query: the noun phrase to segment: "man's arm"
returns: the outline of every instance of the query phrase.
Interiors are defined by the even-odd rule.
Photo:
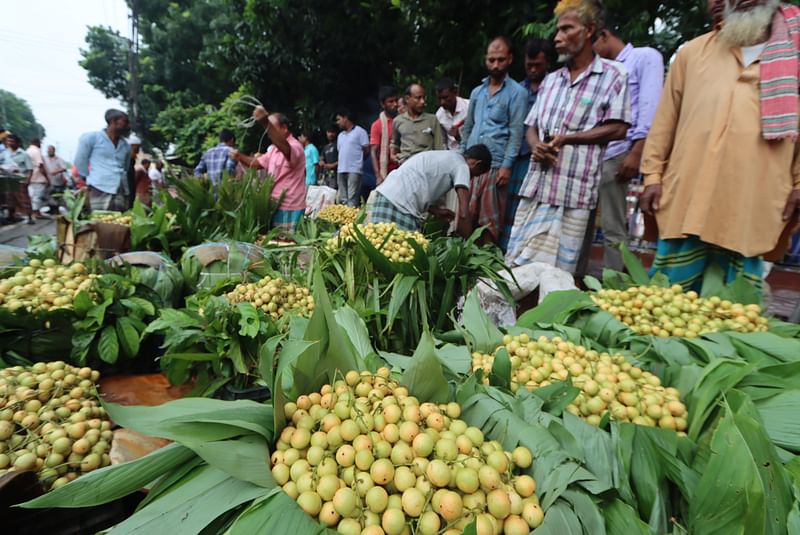
[[[523,137],[525,127],[524,122],[526,118],[527,111],[527,96],[522,88],[512,96],[509,105],[509,139],[506,145],[503,160],[497,179],[497,185],[502,187],[508,183],[511,175],[511,170],[515,160],[519,152]]]
[[[443,134],[444,130],[440,122],[434,116],[433,123],[434,123],[433,130],[433,150],[443,150],[444,148]]]
[[[468,188],[464,187],[457,187],[456,191],[458,199],[458,212],[456,216],[456,232],[464,238],[469,238],[473,231],[471,219],[469,215],[469,209],[470,193]]]
[[[641,62],[638,66],[637,72],[639,83],[638,111],[635,124],[631,125],[627,135],[633,142],[629,153],[620,166],[618,174],[623,180],[628,180],[639,174],[645,141],[653,121],[662,91],[664,80],[663,59],[660,53],[653,49],[647,48],[642,50]]]
[[[373,168],[376,178],[376,183],[380,185],[385,178],[381,173],[380,167],[378,161],[378,157],[379,145],[372,144],[370,147],[370,155]]]
[[[619,140],[625,138],[629,125],[621,121],[613,120],[601,124],[589,130],[572,134],[555,136],[551,143],[554,147],[559,148],[564,145],[604,145],[611,141]]]
[[[73,162],[78,172],[79,176],[86,178],[89,173],[89,165],[92,149],[92,142],[91,140],[92,134],[85,134],[80,137],[77,151]]]
[[[207,173],[207,165],[205,160],[206,156],[204,153],[201,157],[199,162],[195,168],[193,172],[194,176],[200,176]]]
[[[641,172],[644,176],[645,189],[640,199],[640,206],[645,213],[652,214],[660,208],[661,188],[661,180],[671,154],[678,120],[680,115],[685,77],[686,63],[686,51],[679,51],[669,71],[653,122],[644,145],[641,166]]]
[[[470,98],[467,116],[464,121],[461,131],[461,151],[465,152],[467,148],[467,144],[474,126],[474,119],[475,107],[477,99],[475,90],[470,94]]]
[[[398,158],[398,154],[400,146],[401,140],[401,136],[398,127],[397,117],[393,123],[392,140],[390,146],[390,159],[395,162],[399,162]]]
[[[287,137],[279,129],[277,119],[271,117],[265,108],[261,106],[257,106],[253,112],[253,116],[259,124],[264,127],[270,140],[280,152],[284,154],[285,158],[291,163],[291,150]]]

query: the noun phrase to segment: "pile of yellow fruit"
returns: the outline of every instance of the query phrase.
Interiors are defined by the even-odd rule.
[[[569,412],[581,417],[593,425],[598,425],[608,411],[610,419],[642,425],[675,430],[682,434],[687,428],[687,408],[680,400],[680,393],[675,388],[662,386],[658,377],[627,362],[624,356],[598,352],[556,337],[551,339],[543,336],[533,341],[526,333],[518,336],[505,335],[503,345],[509,355],[512,369],[511,386],[514,392],[521,386],[531,391],[570,378],[575,386],[581,389],[580,393],[567,408]],[[496,354],[488,355],[475,352],[472,356],[472,370],[483,369],[486,383]]]
[[[521,535],[540,525],[544,515],[535,493],[536,484],[532,476],[518,472],[532,467],[532,452],[521,446],[507,453],[498,442],[486,440],[480,429],[468,426],[460,417],[461,407],[455,403],[441,405],[422,403],[405,388],[389,378],[389,369],[383,368],[376,373],[349,371],[344,378],[322,388],[320,392],[302,396],[282,408],[289,424],[281,433],[271,460],[273,478],[303,510],[326,526],[346,535],[455,535],[476,519],[478,533]]]
[[[47,259],[43,261],[36,259],[31,259],[28,265],[22,268],[13,276],[0,280],[0,305],[12,311],[23,309],[32,312],[52,310],[62,308],[72,308],[73,299],[78,292],[82,290],[90,291],[94,279],[99,275],[88,273],[84,264],[59,265],[54,259]]]
[[[230,303],[247,302],[269,314],[272,318],[277,319],[285,314],[296,313],[309,317],[313,312],[315,304],[309,289],[284,280],[280,278],[272,278],[268,276],[254,283],[243,283],[238,285],[230,292],[225,295]]]
[[[90,216],[90,220],[126,226],[130,226],[132,219],[130,215],[124,215],[119,212],[93,212]]]
[[[84,473],[110,465],[109,453],[113,437],[110,422],[96,392],[95,385],[99,378],[99,372],[86,368],[77,368],[58,361],[46,363],[40,362],[27,369],[19,366],[0,370],[0,474],[12,471],[34,470],[45,487],[59,488]]]
[[[405,231],[398,228],[395,223],[373,223],[365,225],[357,225],[360,232],[387,258],[395,262],[409,262],[414,259],[415,252],[408,240],[412,239],[425,251],[428,246],[428,240],[422,233]],[[327,245],[328,249],[337,250],[355,241],[352,223],[341,227],[339,234],[328,240]]]
[[[318,219],[324,220],[339,225],[353,224],[358,216],[359,210],[353,207],[349,207],[345,205],[330,205],[321,209],[317,215]]]
[[[746,332],[766,331],[768,320],[761,315],[762,309],[758,304],[745,305],[723,300],[716,296],[701,298],[695,291],[683,292],[681,285],[674,285],[668,289],[654,286],[636,286],[623,290],[603,289],[592,295],[592,299],[600,308],[609,312],[627,325],[637,334],[665,337],[671,336],[693,338],[706,333],[727,330]]]

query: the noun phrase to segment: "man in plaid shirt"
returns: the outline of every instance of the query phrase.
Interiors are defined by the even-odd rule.
[[[236,165],[236,161],[230,158],[230,149],[235,145],[235,137],[232,131],[228,129],[222,129],[219,137],[220,143],[215,146],[204,153],[200,161],[194,170],[194,175],[199,176],[207,174],[216,186],[221,179],[224,171],[233,175]]]
[[[516,214],[506,257],[508,265],[517,266],[537,261],[550,264],[574,273],[591,208],[595,208],[604,150],[608,142],[624,138],[631,121],[631,114],[626,72],[623,65],[596,57],[592,44],[602,24],[602,8],[597,0],[561,0],[554,11],[558,18],[555,48],[565,66],[546,77],[540,89],[538,97],[525,122],[528,127],[527,140],[532,149],[532,165],[519,193],[521,199]]]

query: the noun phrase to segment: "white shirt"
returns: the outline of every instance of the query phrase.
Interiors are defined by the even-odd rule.
[[[456,104],[455,113],[451,114],[448,110],[440,106],[436,113],[436,116],[446,133],[456,124],[460,123],[462,127],[465,120],[467,118],[469,106],[469,99],[457,97]],[[447,148],[450,150],[460,150],[460,143],[455,138],[448,133],[447,138]],[[461,132],[461,127],[458,131]]]
[[[161,184],[163,181],[163,174],[153,165],[148,172],[148,177],[150,178],[151,182]]]
[[[763,42],[752,46],[746,46],[741,47],[742,58],[745,67],[747,67],[758,59],[766,46],[767,42]]]
[[[400,211],[419,218],[433,205],[454,187],[470,187],[470,171],[465,159],[459,152],[447,150],[434,150],[419,153],[410,157],[402,166],[388,174],[386,180],[376,189]]]

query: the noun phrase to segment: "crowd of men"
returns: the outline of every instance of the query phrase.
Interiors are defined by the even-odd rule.
[[[367,130],[356,124],[350,110],[338,109],[321,151],[314,146],[307,130],[294,137],[286,115],[257,106],[252,114],[271,142],[265,154],[246,155],[236,149],[233,132],[223,129],[217,145],[205,153],[193,171],[218,183],[222,174],[248,168],[261,169],[275,178],[274,197],[283,199],[273,224],[290,230],[304,216],[307,189],[321,184],[337,190],[338,202],[355,207],[366,201],[371,221],[393,221],[402,229],[418,229],[427,215],[449,219],[453,231],[465,236],[481,228],[480,242],[499,245],[511,267],[542,261],[581,277],[585,273],[596,222],[603,229],[605,266],[623,270],[620,246],[628,237],[630,181],[642,179],[640,206],[659,236],[653,268],[686,287],[699,287],[706,268],[716,261],[731,282],[739,273],[760,285],[765,260],[776,254],[798,228],[800,209],[800,165],[798,143],[800,64],[800,8],[769,0],[709,0],[712,31],[685,44],[674,57],[664,82],[664,60],[657,50],[624,42],[615,19],[598,0],[560,0],[555,9],[557,21],[554,40],[532,39],[524,47],[525,80],[520,83],[509,76],[513,46],[505,36],[488,42],[485,58],[487,76],[463,99],[454,80],[445,77],[434,86],[439,106],[435,114],[426,113],[426,87],[414,82],[400,92],[388,86],[379,89],[380,114]],[[87,182],[91,209],[124,210],[135,195],[144,198],[160,177],[161,166],[152,166],[151,175],[133,165],[138,147],[129,137],[128,116],[121,111],[108,110],[105,129],[82,136],[76,160],[77,176]],[[51,178],[65,172],[50,149],[44,158],[36,142],[23,152],[15,135],[8,135],[0,164],[27,173],[28,186],[13,204],[22,216],[37,217],[46,186],[64,187]],[[362,187],[365,160],[371,164],[377,188],[365,199]]]
[[[632,179],[643,179],[640,206],[659,238],[653,267],[687,288],[699,288],[711,262],[720,265],[729,283],[740,274],[761,285],[765,260],[777,255],[800,225],[800,162],[798,158],[798,88],[800,76],[800,9],[774,0],[710,0],[709,9],[713,30],[685,44],[677,53],[664,82],[664,61],[657,50],[624,42],[617,23],[598,0],[561,0],[555,8],[557,22],[554,42],[534,38],[525,47],[525,80],[520,84],[507,74],[513,59],[511,42],[500,36],[488,43],[485,59],[488,76],[463,99],[455,83],[446,78],[435,85],[440,106],[435,115],[425,113],[425,87],[411,83],[401,95],[388,86],[379,92],[382,111],[366,135],[345,109],[336,114],[341,133],[331,131],[319,162],[325,177],[335,170],[340,202],[357,206],[363,156],[370,154],[378,188],[367,202],[371,221],[393,221],[402,228],[417,229],[428,214],[455,220],[452,228],[463,235],[482,227],[481,242],[498,244],[512,267],[543,261],[579,276],[585,273],[598,212],[604,239],[604,262],[609,268],[624,269],[619,246],[628,239],[628,198]],[[551,71],[553,49],[561,66]]]
[[[22,140],[17,134],[0,129],[0,174],[6,182],[0,202],[7,211],[7,217],[0,220],[0,225],[23,221],[33,225],[36,219],[47,219],[62,205],[61,196],[68,189],[87,189],[90,209],[124,211],[131,207],[136,198],[149,205],[153,189],[164,186],[163,162],[159,160],[152,161],[146,157],[138,158],[142,140],[130,132],[128,115],[123,111],[111,109],[105,113],[106,128],[82,135],[72,164],[69,169],[65,161],[57,155],[55,145],[48,146],[46,155],[42,153],[40,138],[32,138],[26,151],[21,148]]]

